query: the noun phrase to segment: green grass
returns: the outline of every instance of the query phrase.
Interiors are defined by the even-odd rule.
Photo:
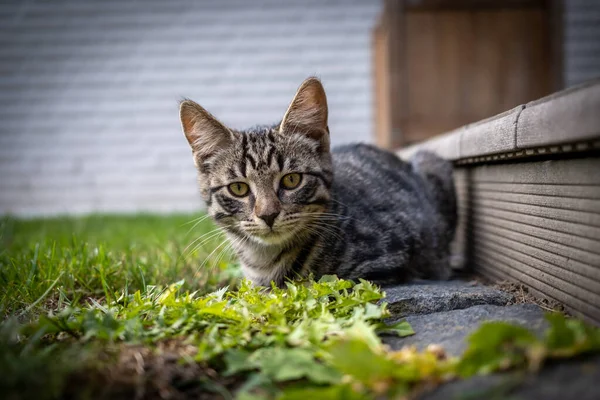
[[[570,357],[600,349],[600,331],[576,320],[568,320],[558,314],[549,316],[550,330],[542,341],[524,329],[501,323],[486,324],[470,338],[470,345],[462,359],[447,358],[437,349],[421,352],[409,348],[398,351],[387,350],[377,335],[383,333],[409,336],[414,333],[406,321],[389,326],[382,322],[389,314],[380,289],[365,281],[354,283],[327,276],[318,281],[289,282],[286,288],[257,289],[241,278],[237,262],[214,226],[201,215],[150,216],[150,215],[20,220],[5,218],[0,226],[0,393],[7,399],[105,398],[110,399],[153,398],[326,399],[369,399],[384,396],[393,398],[446,381],[509,368],[537,368],[548,358]]]
[[[66,218],[25,220],[5,219],[0,222],[0,286],[3,290],[0,294],[0,309],[6,315],[19,315],[30,318],[50,310],[59,310],[68,305],[81,305],[92,299],[110,298],[115,292],[142,290],[147,284],[164,285],[181,280],[185,281],[184,289],[198,290],[208,292],[233,281],[239,274],[233,259],[223,243],[225,236],[212,234],[215,228],[208,219],[202,219],[203,215],[180,215],[165,217],[146,215],[133,216],[93,216],[82,218]]]
[[[93,309],[113,301],[120,295],[139,291],[147,295],[155,287],[183,281],[182,290],[191,290],[203,295],[226,285],[235,286],[239,280],[239,271],[231,254],[223,244],[224,236],[216,234],[214,225],[203,214],[166,216],[143,215],[128,216],[112,215],[98,215],[80,218],[69,217],[22,220],[7,218],[0,220],[0,313],[5,321],[0,330],[0,375],[15,378],[0,384],[0,393],[20,393],[19,398],[37,398],[41,389],[50,398],[60,398],[64,394],[65,382],[78,369],[88,369],[90,359],[99,351],[97,343],[71,342],[65,347],[53,339],[41,346],[38,339],[23,341],[22,335],[18,336],[24,324],[38,321],[38,317],[78,309]],[[84,393],[86,386],[94,387],[93,382],[86,382],[79,387]],[[104,351],[110,348],[105,342],[98,345]]]

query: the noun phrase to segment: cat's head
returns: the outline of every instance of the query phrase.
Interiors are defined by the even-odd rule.
[[[180,117],[185,135],[192,149],[194,161],[197,167],[201,194],[207,205],[209,213],[218,224],[238,236],[263,244],[285,244],[311,230],[307,228],[325,211],[330,200],[329,190],[333,178],[331,161],[329,132],[327,123],[328,111],[325,91],[317,78],[307,78],[300,87],[284,115],[280,124],[276,126],[239,131],[227,127],[199,105],[190,100],[182,101],[180,108]]]

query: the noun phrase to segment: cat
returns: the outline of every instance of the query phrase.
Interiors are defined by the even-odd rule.
[[[345,145],[331,150],[326,95],[320,80],[311,76],[302,83],[279,124],[241,131],[228,128],[197,103],[185,99],[180,105],[180,120],[197,168],[201,195],[214,222],[225,231],[239,257],[244,276],[257,286],[285,285],[286,280],[298,277],[332,275],[351,280],[365,279],[384,285],[406,282],[413,279],[447,279],[450,275],[449,248],[457,223],[456,198],[450,163],[429,152],[419,152],[407,163],[392,153],[366,144]]]

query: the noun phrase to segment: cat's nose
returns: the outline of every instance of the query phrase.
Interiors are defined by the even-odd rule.
[[[279,211],[277,211],[272,213],[264,215],[258,215],[258,217],[264,221],[271,229],[273,225],[276,218],[279,214]]]

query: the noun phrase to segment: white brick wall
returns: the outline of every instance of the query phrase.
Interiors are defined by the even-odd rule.
[[[182,97],[194,99],[233,127],[241,128],[259,123],[273,123],[280,119],[300,82],[309,75],[321,76],[329,96],[332,142],[371,141],[371,109],[370,32],[381,6],[378,1],[344,0],[216,0],[86,1],[78,0],[40,1],[0,1],[0,213],[27,215],[108,211],[161,211],[190,210],[200,207],[191,155],[179,127],[177,104]]]
[[[564,45],[565,61],[564,65],[565,73],[565,85],[570,86],[595,78],[600,77],[600,1],[596,0],[565,0],[565,20]]]

